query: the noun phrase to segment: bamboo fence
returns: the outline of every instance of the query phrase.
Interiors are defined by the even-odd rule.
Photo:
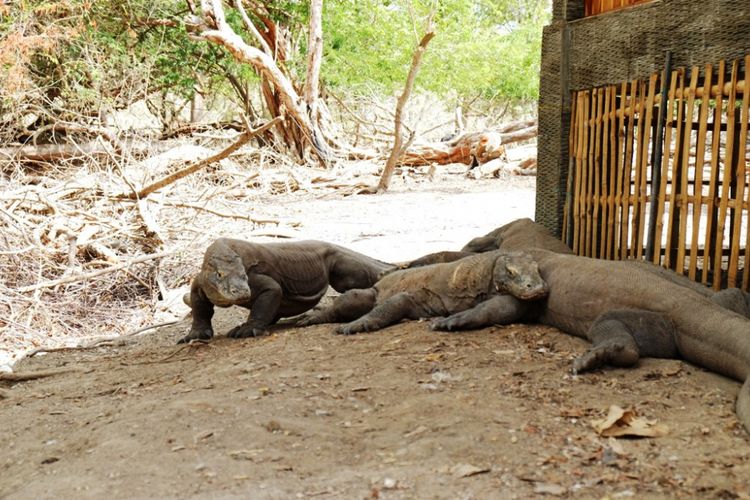
[[[568,242],[576,254],[607,259],[641,259],[649,255],[653,261],[716,288],[739,286],[748,291],[750,267],[745,262],[750,239],[748,172],[748,99],[744,98],[746,69],[750,66],[749,54],[744,60],[671,71],[666,83],[662,74],[655,74],[646,80],[634,80],[615,85],[575,92],[572,99],[569,178],[563,232],[570,235]],[[657,127],[659,112],[664,116],[663,128]],[[656,211],[653,227],[649,222],[650,211]],[[663,85],[667,93],[661,95]]]

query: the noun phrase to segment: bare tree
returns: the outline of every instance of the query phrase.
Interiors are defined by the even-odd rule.
[[[316,103],[318,88],[317,82],[322,50],[322,36],[321,21],[322,0],[314,0],[311,4],[310,27],[311,46],[308,60],[313,66],[308,72],[304,100],[283,66],[277,63],[286,57],[276,42],[277,31],[275,25],[259,4],[252,3],[253,13],[267,28],[262,32],[257,29],[245,10],[241,0],[235,0],[234,5],[240,13],[246,29],[254,37],[258,46],[249,45],[227,24],[222,0],[200,0],[200,17],[193,16],[188,21],[188,26],[196,36],[224,47],[239,61],[251,65],[261,77],[263,94],[268,110],[273,118],[280,116],[284,119],[279,126],[281,135],[287,146],[303,159],[308,151],[312,152],[322,164],[327,164],[331,153],[320,126]]]
[[[395,126],[394,133],[394,144],[375,192],[382,192],[388,189],[394,170],[406,148],[411,141],[404,148],[402,134],[402,113],[411,93],[419,68],[421,64],[422,57],[429,43],[436,34],[433,27],[431,17],[426,32],[417,46],[413,55],[412,62],[406,81],[404,89],[397,102],[394,121]]]

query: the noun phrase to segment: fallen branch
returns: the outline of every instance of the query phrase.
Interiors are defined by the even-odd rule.
[[[162,252],[158,253],[145,255],[120,264],[88,273],[82,274],[72,275],[54,280],[18,288],[17,291],[22,293],[41,289],[54,287],[58,285],[80,281],[84,281],[91,278],[126,268],[132,265],[169,256],[173,252]]]
[[[280,225],[282,221],[274,219],[256,219],[246,215],[227,213],[222,212],[198,205],[193,204],[161,200],[153,202],[179,208],[187,208],[200,211],[204,211],[213,215],[224,218],[244,220],[248,221],[256,225],[262,225],[271,224]]]
[[[72,367],[73,368],[52,369],[21,373],[9,372],[11,373],[0,373],[0,381],[13,382],[19,382],[39,379],[62,374],[74,372],[85,373],[93,371],[92,369],[87,370],[82,368]]]
[[[266,131],[282,121],[282,117],[278,117],[255,129],[246,131],[232,144],[222,151],[165,177],[143,188],[139,191],[125,194],[121,194],[117,197],[131,200],[141,199],[158,190],[211,164],[226,158],[239,149],[253,137]]]

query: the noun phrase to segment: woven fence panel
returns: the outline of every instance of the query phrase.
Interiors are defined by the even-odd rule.
[[[649,253],[654,262],[719,289],[728,286],[739,286],[748,291],[750,283],[750,266],[746,265],[747,249],[750,245],[750,190],[748,108],[746,70],[750,65],[750,55],[741,60],[672,71],[665,83],[663,75],[655,74],[644,80],[634,80],[573,93],[573,100],[569,144],[572,166],[569,173],[563,233],[572,235],[570,243],[576,254],[608,259],[642,258]],[[661,130],[657,130],[658,116],[662,110],[665,116]],[[664,83],[667,90],[663,96],[660,91]]]

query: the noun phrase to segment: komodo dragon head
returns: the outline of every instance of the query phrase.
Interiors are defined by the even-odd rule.
[[[251,290],[248,283],[248,279],[243,262],[240,256],[227,245],[216,242],[207,249],[201,269],[203,291],[211,302],[217,306],[230,305],[248,301],[251,297]]]
[[[534,300],[546,297],[549,290],[547,283],[541,277],[537,263],[530,255],[522,252],[514,252],[510,253],[501,253],[497,256],[493,270],[493,284],[497,292],[511,295],[522,300]]]

